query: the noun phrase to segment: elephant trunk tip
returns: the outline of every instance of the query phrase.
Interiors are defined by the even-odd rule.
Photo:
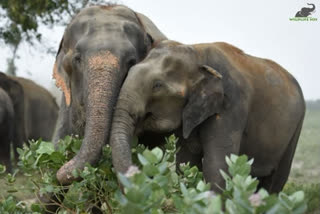
[[[61,167],[56,174],[56,177],[60,184],[64,185],[68,185],[72,183],[74,181],[78,179],[74,177],[72,172],[73,172],[74,169],[77,169],[76,165],[76,161],[72,159]]]

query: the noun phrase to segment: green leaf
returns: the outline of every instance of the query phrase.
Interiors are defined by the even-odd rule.
[[[139,204],[130,202],[128,202],[123,208],[123,212],[121,213],[139,214],[140,214],[144,213],[142,208],[138,206],[140,205]]]
[[[131,188],[132,186],[132,185],[129,179],[124,175],[120,173],[118,173],[118,178],[122,185],[127,188]]]
[[[158,162],[160,162],[161,161],[163,156],[163,151],[159,148],[157,147],[151,150],[153,151],[151,151],[156,157]]]
[[[147,162],[154,163],[158,163],[158,161],[157,157],[154,153],[147,149],[143,152],[143,156],[149,161]]]
[[[153,165],[149,164],[145,165],[143,167],[143,172],[146,173],[147,176],[154,176],[159,173],[159,171],[157,167]]]
[[[6,166],[0,164],[0,174],[4,174],[6,170]]]
[[[267,198],[269,195],[269,194],[264,188],[260,188],[262,189],[259,189],[258,193],[261,197],[263,199]]]
[[[293,207],[293,203],[290,199],[285,193],[281,192],[280,192],[278,197],[280,201],[287,209],[291,209]]]
[[[80,176],[78,172],[78,169],[73,169],[72,171],[72,175],[74,178],[78,178]]]
[[[119,202],[122,207],[123,205],[123,207],[127,205],[128,201],[126,197],[122,194],[120,190],[118,189],[115,194],[115,199]]]
[[[159,173],[161,174],[165,173],[168,169],[168,163],[167,162],[163,162],[159,164],[158,167]]]
[[[50,155],[55,151],[54,146],[52,143],[42,141],[39,147],[36,151],[37,154],[46,154]]]
[[[144,200],[144,196],[143,192],[136,188],[130,188],[126,193],[126,197],[128,200],[137,204],[140,204],[138,203]]]
[[[50,156],[50,160],[51,160],[55,163],[59,164],[63,164],[65,160],[65,159],[64,155],[59,152],[53,152]]]
[[[169,181],[168,177],[166,176],[156,176],[154,180],[155,180],[157,184],[161,187],[166,187],[168,185]]]
[[[138,153],[138,158],[140,162],[142,165],[146,165],[150,163],[149,162],[143,155],[139,154]]]
[[[31,210],[32,212],[36,212],[41,213],[41,208],[40,204],[32,204],[31,206]]]
[[[217,196],[212,199],[211,200],[209,204],[207,213],[210,214],[218,214],[222,213],[222,207],[221,196]]]
[[[200,191],[201,192],[205,191],[206,189],[206,185],[202,180],[200,181],[199,181],[196,187],[196,189]]]
[[[208,199],[211,195],[212,194],[214,194],[209,191],[205,191],[207,192],[202,192],[198,194],[192,198],[194,202],[195,201],[199,201],[204,199]]]
[[[290,201],[292,201],[294,203],[298,203],[303,201],[304,199],[304,192],[302,191],[298,191],[289,196]]]
[[[186,186],[182,183],[180,183],[180,189],[184,197],[187,197],[188,196],[188,192]]]
[[[234,155],[236,154],[232,154],[231,153],[230,158],[233,163],[236,163],[239,157],[240,156]]]
[[[230,167],[233,163],[229,157],[227,156],[226,155],[225,160],[226,162],[229,167]]]
[[[54,187],[52,185],[48,185],[45,187],[45,191],[49,193],[54,192]]]
[[[220,173],[224,179],[226,181],[231,179],[229,175],[227,175],[224,171],[220,169],[220,171],[219,169]]]

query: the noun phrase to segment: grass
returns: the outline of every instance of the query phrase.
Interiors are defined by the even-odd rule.
[[[320,109],[318,110],[307,110],[306,114],[301,135],[300,136],[293,163],[290,176],[290,181],[303,183],[308,182],[320,182]]]
[[[302,130],[294,158],[289,179],[285,187],[284,191],[287,193],[291,193],[298,190],[302,190],[305,192],[306,198],[308,201],[308,213],[320,213],[320,108],[308,108],[306,113],[304,122]]]

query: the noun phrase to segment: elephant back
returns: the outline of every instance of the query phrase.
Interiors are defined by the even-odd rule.
[[[24,93],[24,100],[25,126],[27,139],[37,139],[41,138],[44,140],[51,140],[55,126],[58,114],[58,106],[54,98],[49,91],[30,80],[24,78],[18,77],[11,77],[15,80],[22,86]]]
[[[8,122],[14,123],[12,122],[14,115],[13,104],[9,96],[5,90],[0,87],[0,128],[1,126],[0,131],[1,133],[3,129],[2,128],[7,126]]]

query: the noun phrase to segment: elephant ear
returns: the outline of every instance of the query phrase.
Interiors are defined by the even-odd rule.
[[[167,40],[167,38],[156,26],[149,18],[142,14],[137,12],[135,12],[136,15],[138,19],[148,35],[151,39],[152,42],[156,42],[164,40]]]
[[[199,71],[203,74],[203,78],[195,84],[191,90],[187,103],[183,110],[182,117],[183,132],[183,136],[185,139],[188,138],[192,131],[199,125],[208,118],[213,115],[221,112],[223,104],[224,92],[222,81],[222,75],[217,71],[211,67],[205,65],[199,66]]]
[[[62,37],[62,39],[59,46],[58,52],[56,56],[56,60],[54,64],[53,73],[53,78],[56,82],[55,83],[57,87],[61,89],[65,98],[66,105],[69,106],[71,102],[71,97],[70,82],[70,78],[68,74],[71,71],[68,71],[68,66],[66,66],[67,62],[66,64],[67,59],[70,54],[70,53],[65,54],[63,50],[63,44],[64,40]]]

